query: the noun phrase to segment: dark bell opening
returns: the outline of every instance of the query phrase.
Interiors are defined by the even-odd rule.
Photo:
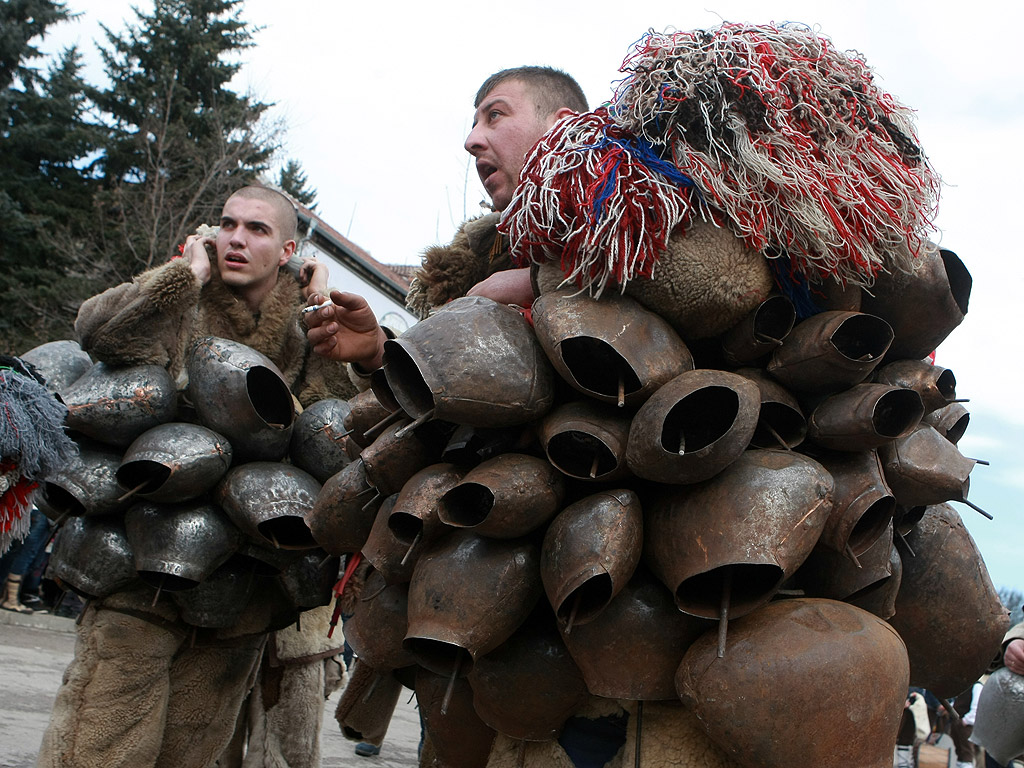
[[[142,485],[144,486],[137,492],[143,494],[155,492],[167,481],[171,474],[171,469],[165,465],[151,460],[138,460],[122,464],[116,472],[116,479],[119,484],[128,491]]]
[[[275,518],[259,523],[257,527],[260,533],[267,541],[284,549],[302,549],[314,547],[316,543],[309,528],[301,517],[289,515]]]
[[[609,344],[599,339],[584,336],[564,340],[559,346],[559,353],[565,365],[580,388],[607,398],[618,398],[620,378],[625,396],[637,391],[641,388],[641,382],[630,364]]]
[[[48,481],[44,485],[45,502],[59,515],[80,516],[85,514],[85,506],[68,491],[62,487]]]
[[[895,512],[895,499],[891,496],[886,496],[877,500],[867,508],[855,525],[850,535],[848,543],[855,556],[859,556],[868,550],[878,539],[886,529]]]
[[[946,431],[946,438],[954,444],[958,443],[965,433],[969,423],[970,418],[969,414],[965,413],[952,424]]]
[[[418,663],[430,672],[450,678],[455,667],[458,662],[458,677],[464,677],[472,671],[473,661],[469,653],[462,647],[436,640],[421,638],[408,638],[403,641],[403,648],[414,656]]]
[[[157,571],[139,570],[137,572],[140,579],[147,584],[164,592],[172,592],[190,589],[198,585],[199,582],[193,579]]]
[[[918,424],[924,414],[924,407],[920,396],[916,391],[909,389],[893,389],[879,397],[872,412],[872,424],[876,433],[880,436],[891,439],[895,439],[906,434]]]
[[[258,416],[268,425],[282,429],[289,427],[292,423],[294,416],[294,407],[291,393],[280,377],[268,368],[261,366],[254,366],[246,373],[246,387],[249,400]]]
[[[390,340],[385,343],[384,363],[387,373],[387,380],[395,401],[400,404],[407,414],[415,419],[431,411],[434,407],[433,396],[419,369],[406,350],[398,343]]]
[[[777,566],[768,564],[731,564],[716,568],[683,581],[676,590],[676,604],[683,612],[696,616],[711,619],[719,619],[721,602],[726,573],[731,573],[729,608],[729,617],[737,617],[750,611],[768,599],[780,584],[784,575],[782,569]]]
[[[766,402],[761,404],[757,426],[751,440],[751,445],[757,448],[767,448],[780,447],[779,437],[790,448],[799,445],[805,437],[807,425],[805,417],[799,411],[784,403],[772,402]],[[777,434],[778,438],[773,434],[772,429]]]
[[[574,626],[584,623],[594,618],[599,612],[605,608],[612,598],[612,586],[611,577],[605,572],[589,579],[570,593],[558,608],[557,615],[562,624],[567,624],[571,618]]]
[[[850,360],[861,362],[867,362],[879,359],[884,355],[893,341],[894,336],[891,326],[881,318],[867,314],[859,314],[848,317],[831,336],[831,342],[838,352]]]
[[[547,454],[551,463],[564,474],[584,480],[598,478],[614,470],[617,465],[616,457],[610,448],[596,436],[577,430],[568,430],[552,437],[547,446]]]
[[[439,505],[439,515],[446,524],[458,527],[470,527],[478,525],[485,520],[493,507],[494,501],[493,493],[485,486],[477,483],[469,482],[460,484],[447,492],[442,498]]]
[[[906,536],[923,517],[926,511],[927,507],[923,505],[898,510],[894,515],[894,530],[901,535]]]
[[[791,301],[779,294],[768,298],[761,304],[755,312],[753,327],[754,338],[762,342],[784,339],[793,328],[796,317],[795,309]]]
[[[940,249],[940,255],[944,265],[951,294],[962,314],[967,314],[973,279],[965,265],[954,252],[946,249]]]
[[[680,400],[669,412],[664,421],[661,434],[661,445],[667,452],[674,453],[699,451],[724,436],[732,427],[739,413],[739,398],[731,388],[717,386],[709,386],[697,390]]]
[[[936,386],[939,392],[946,401],[953,401],[956,397],[955,391],[956,385],[956,380],[952,371],[946,368],[939,376],[936,382]]]
[[[388,525],[396,540],[404,544],[410,545],[423,530],[423,521],[418,517],[408,513],[401,512],[391,513],[388,519]]]

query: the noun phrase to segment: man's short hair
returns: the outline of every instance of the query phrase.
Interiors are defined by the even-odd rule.
[[[482,84],[475,97],[474,108],[477,108],[492,90],[502,83],[511,80],[519,81],[525,85],[533,98],[538,116],[543,119],[563,108],[567,107],[577,112],[584,112],[589,110],[585,95],[575,79],[562,70],[544,66],[522,66],[500,71],[492,75]]]
[[[282,241],[295,240],[298,226],[297,214],[295,204],[285,195],[269,187],[256,185],[249,185],[241,188],[232,193],[229,197],[238,197],[261,200],[273,206],[278,214],[278,220]]]

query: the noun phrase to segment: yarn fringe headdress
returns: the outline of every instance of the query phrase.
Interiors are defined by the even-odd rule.
[[[571,119],[590,131],[571,131],[565,120],[544,138],[527,160],[520,187],[502,221],[518,261],[543,261],[558,254],[565,272],[581,286],[602,288],[609,280],[621,281],[652,274],[658,248],[677,227],[684,231],[693,212],[705,206],[751,248],[778,262],[775,270],[795,283],[819,283],[829,276],[842,284],[870,286],[878,271],[911,271],[931,232],[940,184],[916,138],[912,112],[875,86],[872,74],[859,55],[843,53],[804,26],[724,24],[712,30],[660,34],[651,31],[637,43],[622,65],[623,78],[609,107]],[[671,176],[654,170],[655,162],[673,169]],[[654,176],[657,195],[641,185]],[[632,167],[646,163],[647,173]],[[638,188],[631,179],[645,179]]]

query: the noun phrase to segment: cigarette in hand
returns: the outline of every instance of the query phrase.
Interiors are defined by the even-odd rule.
[[[332,305],[332,301],[328,299],[321,304],[304,307],[301,311],[302,314],[308,314],[327,307]]]

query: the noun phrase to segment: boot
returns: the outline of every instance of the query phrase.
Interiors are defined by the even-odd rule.
[[[34,611],[20,602],[19,593],[22,579],[21,575],[10,574],[7,579],[5,585],[4,599],[0,606],[4,609],[22,613],[30,614]]]

